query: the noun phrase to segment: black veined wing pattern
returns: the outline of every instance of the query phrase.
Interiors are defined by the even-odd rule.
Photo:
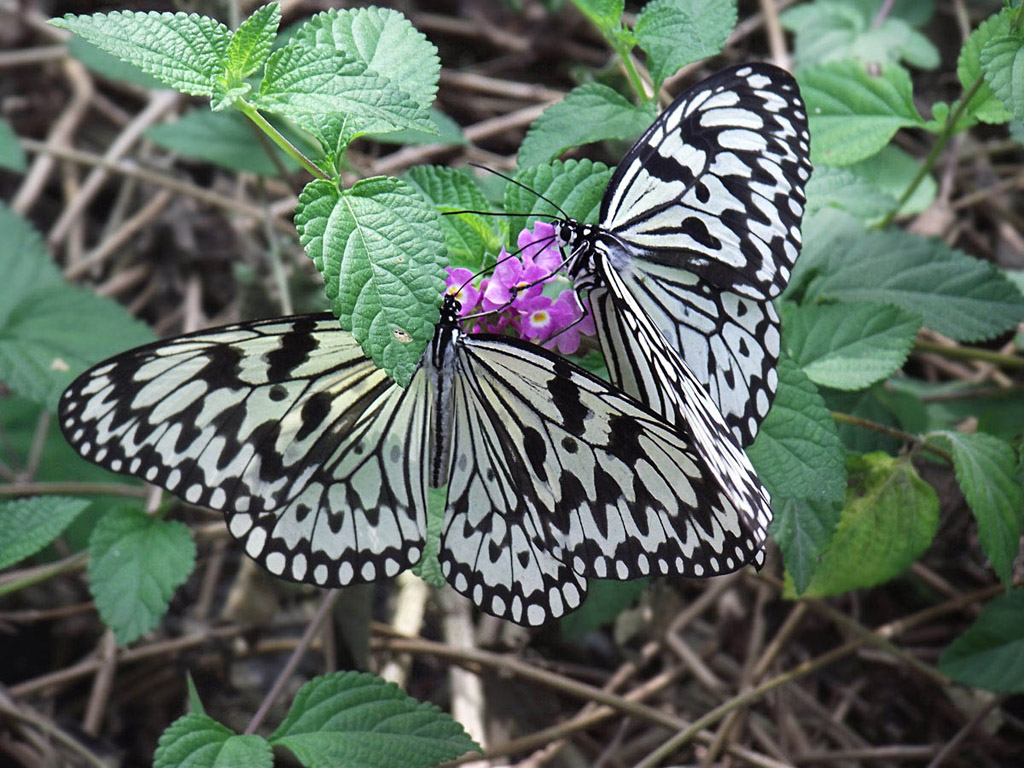
[[[407,390],[399,388],[368,360],[329,314],[257,321],[192,334],[132,350],[84,372],[66,391],[59,405],[60,425],[69,442],[83,456],[110,469],[142,477],[191,502],[225,512],[229,530],[266,569],[287,579],[333,587],[388,577],[418,562],[424,547],[427,488],[446,486],[448,497],[440,544],[442,569],[451,585],[489,613],[527,625],[540,625],[581,605],[589,576],[625,579],[651,574],[711,575],[735,570],[758,556],[771,518],[768,496],[753,477],[756,493],[739,497],[701,450],[698,438],[573,364],[541,348],[503,336],[464,334],[458,328],[458,303],[448,297],[434,336]]]
[[[597,227],[564,220],[559,236],[574,252],[569,271],[584,290],[602,286],[630,293],[712,397],[742,446],[751,444],[777,390],[776,365],[780,349],[779,319],[770,301],[784,289],[799,252],[805,184],[810,175],[809,144],[805,110],[795,82],[787,72],[769,65],[751,64],[725,69],[683,93],[658,119],[621,161],[605,192]],[[625,389],[647,403],[667,399],[671,394],[633,388],[622,378]],[[624,356],[626,351],[602,334],[601,341],[607,359]],[[609,286],[603,276],[613,271],[620,275],[619,286]],[[623,309],[623,302],[606,302],[593,310]],[[620,323],[612,319],[598,323],[599,330]],[[635,384],[659,380],[643,373]]]

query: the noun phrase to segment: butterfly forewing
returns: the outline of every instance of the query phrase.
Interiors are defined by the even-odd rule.
[[[65,393],[60,404],[60,424],[68,440],[83,456],[109,469],[139,476],[193,503],[224,511],[231,533],[243,541],[247,553],[276,575],[326,586],[340,586],[390,576],[418,561],[423,546],[426,483],[424,445],[431,423],[423,375],[403,392],[372,364],[331,315],[261,321],[194,334],[132,350],[83,374]]]

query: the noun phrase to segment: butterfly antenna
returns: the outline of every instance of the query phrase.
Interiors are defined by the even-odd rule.
[[[519,181],[507,175],[483,165],[472,163],[468,163],[472,166],[497,176],[529,192],[541,200],[546,202],[558,211],[563,219],[570,219],[568,215],[558,204]]]

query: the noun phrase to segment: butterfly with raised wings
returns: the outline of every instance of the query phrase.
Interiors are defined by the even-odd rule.
[[[739,484],[698,447],[705,422],[669,426],[661,416],[583,369],[537,345],[504,336],[466,333],[459,328],[459,302],[448,294],[433,336],[407,389],[400,388],[372,363],[331,315],[312,315],[248,322],[194,333],[134,349],[91,368],[72,383],[59,402],[59,425],[70,444],[85,458],[114,471],[138,476],[192,503],[224,512],[230,533],[243,542],[245,552],[270,572],[290,580],[332,588],[389,577],[417,563],[425,548],[428,488],[448,489],[439,550],[447,582],[487,612],[525,625],[540,625],[580,606],[590,578],[631,579],[649,575],[709,576],[733,571],[754,560],[763,545],[771,517],[769,497],[740,450],[728,470],[746,475]]]
[[[565,218],[558,221],[557,238],[570,251],[567,270],[576,288],[586,294],[613,383],[674,423],[692,423],[700,404],[694,388],[705,387],[740,446],[750,446],[772,403],[778,384],[776,367],[780,351],[780,320],[771,302],[786,287],[800,248],[805,185],[811,172],[806,112],[795,80],[786,71],[767,64],[746,64],[722,70],[678,96],[623,158],[605,190],[596,227]],[[714,455],[722,436],[717,431],[703,450]]]

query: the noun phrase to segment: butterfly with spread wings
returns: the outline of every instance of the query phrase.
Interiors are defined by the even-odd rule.
[[[785,71],[767,64],[745,64],[721,71],[683,93],[665,110],[620,162],[603,196],[598,226],[562,219],[557,228],[559,241],[571,251],[567,268],[575,286],[586,294],[613,382],[675,424],[692,423],[701,406],[695,388],[705,388],[741,446],[750,446],[773,400],[778,384],[776,369],[780,348],[779,318],[771,302],[785,288],[800,250],[804,189],[811,172],[806,112],[795,80]],[[704,450],[714,454],[719,437],[717,433]]]
[[[704,423],[668,425],[660,415],[572,363],[536,345],[504,336],[464,333],[459,327],[459,302],[448,295],[432,339],[407,389],[400,388],[372,363],[331,315],[312,315],[248,322],[194,333],[134,349],[91,368],[72,383],[59,402],[59,424],[69,443],[85,458],[111,470],[138,476],[192,503],[224,512],[230,533],[243,542],[245,552],[273,574],[295,581],[333,588],[392,576],[418,562],[425,547],[428,488],[448,489],[440,545],[441,568],[449,583],[488,613],[525,625],[538,626],[580,606],[590,578],[631,579],[649,575],[709,576],[734,571],[754,559],[764,543],[771,516],[769,497],[741,452],[740,465],[726,467],[700,449]],[[738,485],[727,472],[746,475]]]

